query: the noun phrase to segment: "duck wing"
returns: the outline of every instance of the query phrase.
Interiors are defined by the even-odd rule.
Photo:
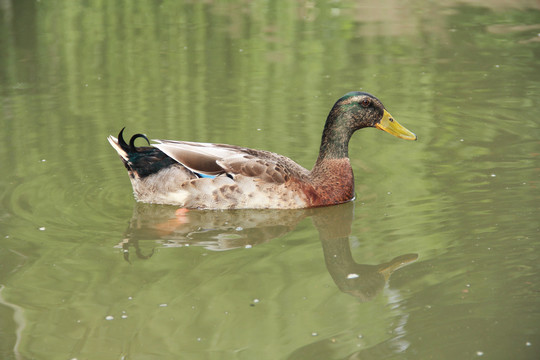
[[[217,160],[237,154],[234,150],[226,148],[217,144],[178,141],[170,140],[164,140],[152,139],[158,144],[151,144],[160,150],[170,157],[194,172],[207,175],[214,176],[224,174],[225,170],[217,164]]]
[[[196,173],[213,176],[227,174],[234,178],[238,175],[249,177],[256,177],[262,181],[281,184],[287,181],[292,177],[300,178],[308,175],[310,172],[287,157],[267,151],[251,149],[233,145],[165,140],[152,140],[158,143],[152,145],[162,151],[167,155],[192,171]]]

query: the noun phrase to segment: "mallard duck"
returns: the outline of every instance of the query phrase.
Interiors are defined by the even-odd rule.
[[[354,131],[367,127],[375,127],[403,139],[416,140],[416,135],[399,124],[388,112],[378,98],[365,92],[349,92],[335,103],[328,116],[323,131],[319,155],[312,170],[308,170],[286,157],[275,153],[232,145],[166,140],[155,140],[151,146],[135,146],[135,139],[142,138],[151,143],[144,134],[134,134],[128,144],[124,141],[122,128],[117,138],[109,136],[108,141],[118,153],[128,171],[136,200],[140,202],[176,205],[185,208],[212,209],[271,208],[280,209],[305,208],[333,205],[351,201],[354,197],[354,177],[348,154],[348,143]]]

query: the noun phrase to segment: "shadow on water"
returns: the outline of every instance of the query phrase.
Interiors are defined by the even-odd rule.
[[[135,205],[132,218],[123,240],[118,246],[123,249],[124,259],[130,263],[130,253],[134,251],[138,259],[149,260],[155,251],[142,252],[140,241],[155,241],[160,247],[177,247],[202,246],[209,250],[222,251],[257,246],[284,235],[293,230],[301,220],[310,216],[319,234],[326,266],[334,282],[341,291],[351,295],[363,302],[372,300],[384,287],[393,272],[413,262],[418,258],[418,254],[403,254],[381,264],[372,265],[356,263],[352,255],[349,240],[355,203],[351,202],[342,205],[313,209],[287,210],[242,210],[220,211],[184,210],[174,207],[139,203]]]

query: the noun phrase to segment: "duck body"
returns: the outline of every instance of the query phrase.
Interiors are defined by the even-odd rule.
[[[123,128],[117,138],[109,135],[108,140],[120,156],[129,174],[135,197],[140,202],[175,205],[186,208],[209,209],[227,209],[266,208],[285,209],[306,208],[339,204],[350,201],[354,198],[354,176],[348,156],[348,142],[354,131],[364,127],[377,127],[399,137],[414,140],[416,136],[395,122],[379,100],[370,94],[359,92],[353,92],[347,94],[336,102],[326,121],[319,156],[312,170],[308,170],[286,157],[272,152],[231,145],[168,140],[155,140],[151,146],[134,146],[135,139],[142,137],[149,142],[145,135],[139,134],[133,135],[128,145],[123,138]]]
[[[322,182],[313,173],[286,157],[275,153],[223,144],[197,143],[163,140],[153,140],[158,143],[150,147],[128,147],[120,133],[118,139],[111,136],[109,140],[121,156],[128,171],[136,199],[140,202],[176,205],[187,208],[215,209],[268,208],[305,208],[343,203],[351,200],[354,196],[354,185],[353,174],[349,159],[333,159],[324,162],[322,171],[327,174],[326,181]],[[189,155],[196,154],[206,159],[211,166],[218,165],[218,169],[208,168],[193,170],[177,160],[176,153]]]

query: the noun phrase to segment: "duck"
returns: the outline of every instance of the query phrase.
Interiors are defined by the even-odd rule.
[[[135,199],[140,202],[172,205],[187,209],[223,210],[228,209],[291,209],[310,208],[342,204],[355,199],[354,176],[348,153],[349,139],[358,130],[370,127],[379,129],[404,140],[417,140],[417,136],[396,121],[378,98],[366,92],[352,91],[339,98],[331,109],[324,125],[319,153],[312,170],[308,170],[287,157],[273,152],[225,144],[154,139],[152,144],[146,135],[137,132],[127,144],[123,137],[124,127],[116,137],[109,135],[108,141],[118,154],[129,174]],[[149,146],[136,146],[134,141],[140,138],[145,139]]]

